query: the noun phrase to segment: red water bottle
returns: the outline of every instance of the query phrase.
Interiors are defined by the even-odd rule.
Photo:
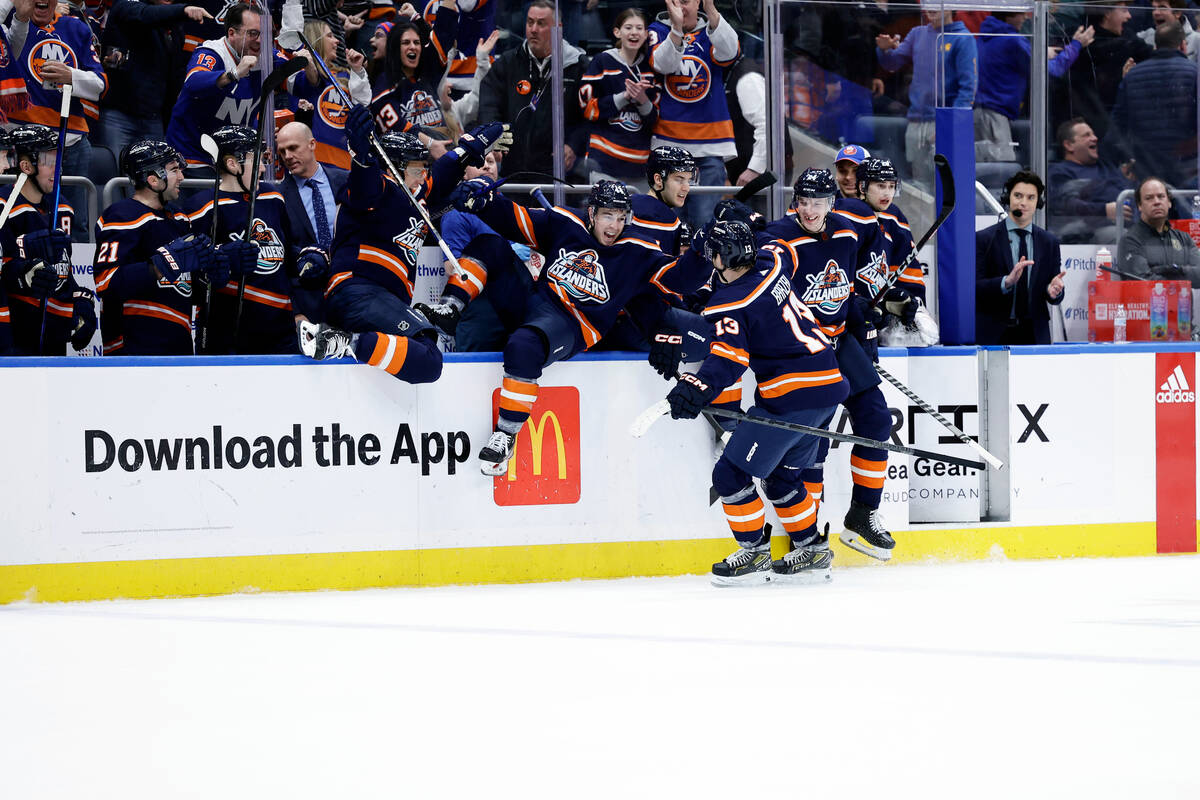
[[[1108,248],[1102,246],[1097,251],[1095,259],[1096,267],[1094,280],[1099,281],[1107,281],[1111,280],[1110,274],[1107,270],[1112,268],[1112,255]]]

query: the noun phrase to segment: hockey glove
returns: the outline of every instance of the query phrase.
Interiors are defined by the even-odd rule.
[[[330,267],[329,257],[323,249],[315,246],[309,246],[302,249],[297,260],[297,279],[301,287],[305,289],[315,289],[323,287],[327,278]]]
[[[743,203],[734,199],[726,199],[718,203],[714,210],[715,219],[719,221],[740,221],[744,223],[755,233],[764,230],[766,226],[766,218]]]
[[[58,271],[44,260],[26,261],[27,271],[19,277],[18,284],[20,288],[29,292],[36,297],[41,298],[47,297],[53,293],[57,287],[59,280]]]
[[[373,163],[371,139],[375,127],[374,120],[369,109],[362,105],[354,105],[348,112],[345,124],[345,128],[349,148],[357,161],[361,164]]]
[[[680,332],[673,327],[665,326],[655,333],[651,338],[648,362],[664,379],[673,380],[677,378],[678,368],[683,355],[683,338]]]
[[[698,254],[705,259],[711,262],[711,257],[706,248],[707,242],[713,228],[716,224],[716,220],[713,219],[706,222],[704,226],[692,236],[691,248]]]
[[[460,183],[451,193],[450,198],[451,202],[456,209],[463,212],[476,214],[485,209],[494,197],[491,188],[492,182],[489,178],[479,177]]]
[[[484,163],[484,156],[495,149],[505,153],[511,145],[513,140],[508,124],[495,122],[477,127],[469,133],[464,133],[459,139],[455,151],[458,155],[459,160],[469,166],[482,167]]]
[[[216,260],[225,262],[224,267],[226,273],[236,279],[253,273],[258,265],[259,249],[257,243],[240,240],[233,240],[218,247],[216,251]]]
[[[70,342],[76,352],[83,350],[89,343],[97,329],[98,325],[94,301],[94,295],[89,289],[79,288],[73,294],[73,310],[72,331]]]
[[[918,300],[907,291],[899,287],[895,287],[889,290],[883,301],[883,305],[887,312],[896,316],[907,326],[913,326],[918,306]]]
[[[696,419],[717,394],[708,388],[708,385],[690,373],[679,376],[679,381],[667,396],[667,402],[671,404],[671,419]]]
[[[189,234],[177,238],[155,250],[151,256],[151,262],[161,277],[173,284],[193,272],[203,272],[202,265],[212,262],[212,242],[205,234]]]
[[[882,312],[877,308],[872,307],[866,299],[858,295],[852,295],[851,300],[847,307],[846,332],[854,337],[860,344],[863,350],[873,363],[878,363],[879,330],[882,324]]]
[[[61,230],[38,230],[23,234],[17,238],[18,252],[18,257],[32,261],[38,261],[52,265],[68,260],[66,255],[71,245],[70,236]]]

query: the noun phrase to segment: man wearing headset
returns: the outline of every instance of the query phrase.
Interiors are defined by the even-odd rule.
[[[1008,218],[976,233],[976,343],[982,345],[1050,344],[1051,340],[1047,303],[1057,305],[1063,301],[1065,272],[1061,268],[1060,242],[1053,234],[1033,224],[1034,212],[1045,206],[1045,187],[1039,175],[1023,168],[1010,177],[1004,186],[1002,200],[1009,211]]]

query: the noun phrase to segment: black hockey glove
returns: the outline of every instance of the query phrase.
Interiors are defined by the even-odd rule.
[[[489,178],[479,177],[461,183],[451,192],[450,201],[456,209],[463,212],[475,214],[485,209],[494,197],[491,188],[492,182]]]
[[[707,260],[711,260],[706,250],[706,244],[713,228],[716,224],[717,220],[713,219],[707,221],[702,228],[693,235],[691,243],[691,247],[699,255]]]
[[[45,261],[37,260],[27,262],[27,270],[23,275],[19,276],[18,283],[21,289],[28,291],[37,298],[46,298],[53,293],[57,287],[59,280],[59,276],[57,270]]]
[[[214,260],[211,240],[205,234],[189,234],[178,238],[156,249],[151,256],[151,261],[161,277],[173,284],[179,281],[184,275],[195,272],[203,273]]]
[[[683,338],[680,332],[673,327],[665,326],[657,331],[651,338],[648,362],[664,379],[673,380],[677,379],[678,367],[683,355]]]
[[[360,165],[373,163],[372,149],[370,139],[375,127],[374,120],[369,109],[362,105],[353,105],[349,111],[345,123],[345,128],[349,148]]]
[[[907,326],[913,326],[915,322],[915,316],[919,306],[919,301],[906,290],[899,287],[893,287],[885,296],[883,305],[887,312],[896,316]]]
[[[755,233],[759,232],[765,229],[767,222],[766,218],[740,201],[731,198],[719,202],[714,209],[714,217],[719,221],[740,221],[744,223]]]
[[[224,262],[225,271],[234,278],[239,278],[253,273],[258,265],[259,249],[257,243],[240,240],[233,240],[218,247],[216,251],[216,260]]]
[[[317,289],[323,286],[327,278],[330,267],[329,257],[323,249],[315,246],[309,246],[302,249],[297,260],[297,279],[301,287],[305,289]]]
[[[1170,280],[1175,280],[1186,279],[1186,274],[1182,267],[1176,264],[1159,264],[1150,266],[1150,272],[1152,276]]]
[[[878,363],[878,331],[882,323],[882,312],[877,308],[872,307],[866,298],[853,294],[847,310],[846,324],[846,334],[853,336],[873,363]]]
[[[698,416],[717,394],[695,376],[689,373],[681,376],[676,385],[667,396],[671,409],[671,416],[675,419],[692,419]]]
[[[35,262],[43,262],[48,265],[52,265],[69,260],[66,255],[71,245],[71,237],[60,229],[32,231],[17,237],[18,257]]]
[[[514,140],[508,124],[504,123],[494,122],[485,125],[479,126],[468,133],[464,133],[459,139],[455,150],[459,155],[459,160],[469,166],[482,167],[484,163],[484,156],[495,149],[506,153]]]
[[[94,301],[94,295],[89,289],[79,288],[73,294],[73,310],[72,333],[69,341],[76,352],[83,350],[89,343],[97,329],[98,325]]]

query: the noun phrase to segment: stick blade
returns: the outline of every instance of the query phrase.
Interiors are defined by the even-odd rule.
[[[664,398],[658,401],[641,413],[630,426],[629,433],[635,438],[641,438],[658,419],[670,412],[670,402]]]
[[[260,92],[260,101],[278,89],[292,76],[306,68],[308,64],[308,58],[299,55],[285,62],[268,74],[262,85]]]
[[[942,187],[942,205],[944,209],[952,210],[956,200],[956,195],[953,172],[947,159],[943,154],[938,153],[934,157],[934,162]]]
[[[201,135],[200,142],[201,149],[213,160],[215,165],[217,161],[219,152],[217,144],[211,135],[205,133]]]
[[[772,172],[767,171],[741,188],[734,196],[735,201],[743,202],[764,189],[774,185],[778,179]]]

